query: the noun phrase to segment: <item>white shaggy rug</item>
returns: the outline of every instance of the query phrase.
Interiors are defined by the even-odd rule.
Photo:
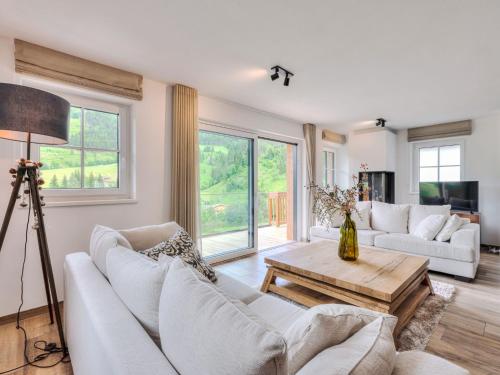
[[[456,292],[455,286],[450,284],[436,281],[432,281],[435,296],[428,296],[422,304],[417,309],[414,316],[397,338],[397,345],[398,351],[421,350],[425,349],[432,335],[432,333],[442,317],[446,308],[454,299]]]

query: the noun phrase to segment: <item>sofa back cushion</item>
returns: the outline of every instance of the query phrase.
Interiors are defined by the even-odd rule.
[[[160,342],[158,318],[160,297],[166,272],[173,258],[164,255],[158,262],[152,260],[132,250],[119,246],[109,250],[107,256],[107,264],[106,266],[110,283],[113,289],[130,311],[137,319],[159,347]]]
[[[364,327],[345,341],[337,345],[324,350],[307,363],[302,369],[297,372],[297,375],[338,374],[361,375],[384,375],[391,374],[395,365],[396,355],[396,351],[392,334],[392,321],[389,325],[386,317],[380,317],[375,320]]]
[[[268,374],[279,375],[287,373],[286,360],[286,344],[283,336],[269,327],[259,318],[252,313],[249,308],[240,301],[232,300],[222,293],[221,290],[191,267],[185,265],[180,258],[176,258],[168,270],[160,299],[160,308],[159,323],[162,351],[179,373],[187,375],[208,374]]]
[[[89,251],[92,260],[99,270],[107,277],[106,262],[107,253],[110,249],[119,245],[130,249],[134,249],[127,239],[117,231],[111,228],[96,224],[90,238]]]
[[[357,307],[339,304],[325,304],[313,307],[304,313],[289,327],[285,333],[288,349],[288,365],[289,373],[294,374],[319,353],[328,348],[339,344],[344,341],[365,326],[380,317],[383,316],[387,318],[387,323],[392,331],[397,323],[397,318],[392,316]]]
[[[351,216],[355,223],[358,230],[364,230],[362,229],[371,230],[370,219],[370,215],[372,204],[371,206],[371,201],[357,201],[356,206],[358,212],[353,212]]]
[[[413,235],[415,231],[420,222],[430,215],[445,215],[446,217],[450,216],[451,205],[441,205],[443,206],[435,205],[425,205],[411,204],[410,209],[408,223],[409,233]]]
[[[148,249],[158,244],[163,241],[169,240],[174,235],[178,229],[183,229],[175,222],[174,221],[156,225],[152,225],[128,229],[120,230],[119,231],[129,242],[134,250],[138,251]]]
[[[372,226],[374,230],[377,230],[392,233],[408,233],[408,217],[410,206],[406,204],[402,204],[398,205],[374,201],[372,203]]]

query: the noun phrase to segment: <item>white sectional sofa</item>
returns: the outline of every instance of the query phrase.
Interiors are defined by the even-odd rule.
[[[429,257],[430,262],[429,269],[435,271],[451,274],[464,281],[471,281],[475,277],[480,257],[480,228],[479,224],[466,223],[453,233],[449,241],[442,242],[435,240],[425,240],[414,235],[416,229],[419,223],[430,215],[441,214],[450,216],[450,206],[398,205],[393,205],[377,202],[372,202],[372,208],[370,212],[370,229],[358,229],[358,243],[367,246],[371,246]],[[312,226],[310,231],[312,240],[325,239],[338,240],[340,236],[340,228],[328,228],[322,225]]]
[[[81,252],[68,255],[65,260],[64,270],[65,280],[65,329],[74,375],[161,375],[182,373],[173,365],[175,361],[165,355],[162,346],[156,344],[116,292],[104,274],[87,253]],[[223,273],[217,273],[218,279],[216,287],[229,298],[244,304],[248,309],[276,331],[283,332],[306,313],[305,309],[253,289]],[[468,375],[467,371],[441,358],[422,352],[404,352],[391,359],[394,365],[392,375],[422,375],[433,374]],[[327,348],[313,358],[296,373],[303,375],[345,373],[345,368],[336,368],[340,352],[344,359],[349,351],[346,339],[337,351],[335,346]],[[185,333],[180,333],[181,337],[168,337],[167,342],[181,346],[180,342],[193,342],[192,346],[183,350],[186,360],[197,360],[205,354],[197,352],[198,345],[207,346],[218,345],[211,336],[205,341],[200,339],[204,334],[197,325],[195,337]],[[229,361],[242,353],[218,352],[216,357],[208,360],[217,362],[220,367],[224,368],[224,361]],[[225,327],[216,331],[231,331],[231,321],[212,321],[209,326]],[[202,301],[203,308],[193,316],[202,315],[213,306]],[[165,281],[161,299],[165,298],[165,288],[175,288],[178,284],[169,286]],[[235,371],[217,371],[218,375],[235,374]],[[162,301],[160,305],[160,332],[162,328]],[[182,299],[189,299],[189,290],[181,294]],[[262,374],[288,374],[287,370]],[[148,237],[148,231],[141,227],[140,233]],[[247,340],[244,336],[239,337],[236,331],[237,340]],[[191,326],[190,321],[184,321],[180,324]],[[209,370],[196,373],[212,374]],[[353,371],[354,375],[366,372]],[[158,238],[157,232],[150,237]],[[188,315],[181,315],[186,319],[190,319]],[[168,269],[166,279],[171,273]],[[161,337],[164,344],[165,337]],[[357,334],[359,340],[360,330]]]

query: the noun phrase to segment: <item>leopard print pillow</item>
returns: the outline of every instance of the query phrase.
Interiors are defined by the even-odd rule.
[[[190,235],[183,229],[178,229],[176,233],[168,240],[160,243],[152,248],[140,251],[138,252],[158,261],[160,254],[163,254],[174,257],[179,257],[186,263],[192,266],[211,281],[213,282],[218,281],[214,269],[207,263],[203,259]]]

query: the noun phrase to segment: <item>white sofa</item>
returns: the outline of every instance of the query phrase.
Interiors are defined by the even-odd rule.
[[[65,288],[65,330],[69,350],[75,375],[135,375],[174,374],[178,373],[169,360],[146,332],[114,290],[111,285],[87,253],[80,252],[71,254],[66,257],[64,266]],[[217,286],[229,297],[242,301],[254,313],[279,332],[283,332],[306,311],[302,308],[269,295],[265,295],[223,273],[218,273]],[[406,352],[397,354],[393,375],[415,375],[434,374],[467,375],[467,371],[441,358],[422,352]],[[323,374],[341,374],[341,370],[336,371],[330,348],[320,353],[298,372],[302,375]],[[223,353],[222,358],[231,353]]]
[[[380,222],[388,218],[381,217],[386,212],[382,209],[372,209],[370,213],[370,224],[372,229],[364,229],[358,230],[358,243],[367,246],[371,246],[428,257],[430,262],[429,269],[435,271],[451,274],[464,281],[471,281],[475,277],[480,257],[480,225],[471,223],[465,224],[454,233],[449,241],[443,242],[434,240],[430,241],[417,237],[412,234],[419,223],[428,216],[432,214],[441,214],[450,215],[450,206],[396,205],[391,206],[407,206],[407,214],[395,215],[388,220],[399,220],[399,223],[389,223],[384,226],[406,228],[397,233],[382,230]],[[340,228],[328,228],[318,224],[310,229],[311,241],[323,239],[338,240],[340,236]],[[384,204],[373,202],[379,206]]]

